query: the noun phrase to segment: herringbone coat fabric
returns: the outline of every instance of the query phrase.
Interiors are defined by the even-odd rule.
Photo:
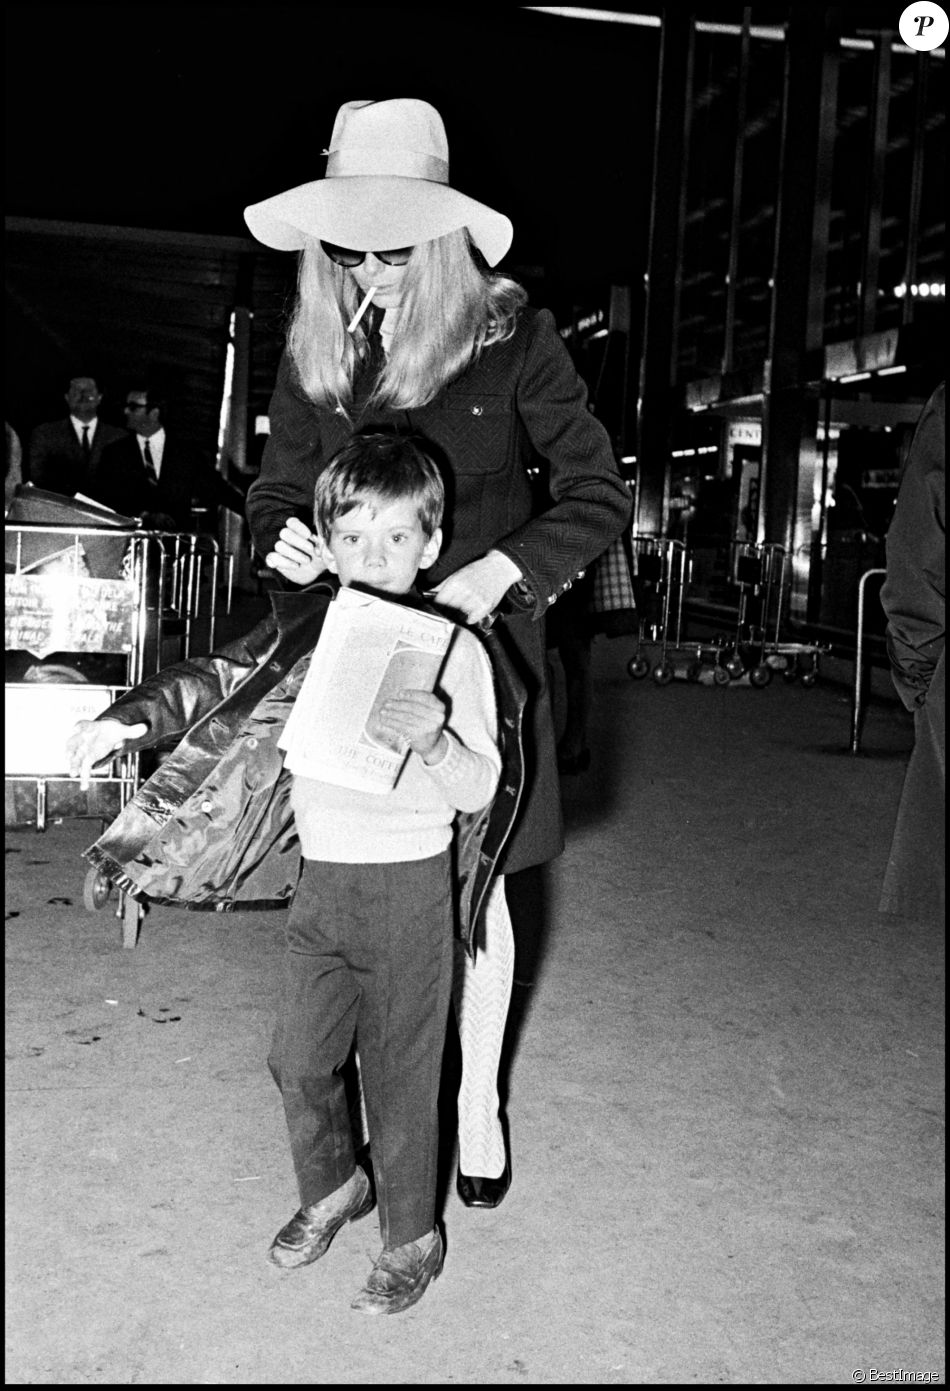
[[[248,493],[247,514],[256,551],[263,556],[270,552],[286,519],[294,514],[313,526],[313,486],[322,467],[356,430],[395,429],[425,437],[444,474],[447,493],[443,551],[426,578],[432,585],[494,548],[506,554],[520,567],[525,581],[512,592],[511,611],[499,621],[500,635],[529,693],[529,717],[526,723],[527,794],[501,869],[507,874],[549,860],[562,850],[563,841],[553,722],[548,691],[543,615],[579,572],[621,532],[631,515],[631,493],[619,474],[608,434],[587,408],[587,394],[547,310],[524,309],[511,339],[491,346],[426,407],[403,411],[367,407],[379,356],[357,378],[350,415],[317,407],[304,395],[287,354],[282,358],[270,407],[270,434],[260,474]],[[528,470],[544,460],[550,497],[539,511]]]
[[[36,486],[66,496],[74,496],[77,492],[86,494],[92,472],[100,462],[103,452],[108,446],[126,438],[128,432],[99,420],[92,439],[89,466],[84,461],[79,441],[70,418],[39,424],[31,434],[28,452],[27,479]]]

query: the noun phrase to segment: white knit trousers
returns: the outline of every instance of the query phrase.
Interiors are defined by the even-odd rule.
[[[499,1116],[498,1073],[512,989],[515,956],[513,930],[504,891],[504,878],[500,875],[492,885],[482,919],[474,965],[460,944],[457,948],[453,997],[461,1044],[462,1076],[458,1100],[459,1138],[459,1166],[466,1175],[487,1178],[499,1178],[505,1167],[505,1144]]]

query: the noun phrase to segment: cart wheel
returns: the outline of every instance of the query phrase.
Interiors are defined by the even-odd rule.
[[[689,682],[696,683],[700,682],[703,667],[701,661],[694,661],[689,664],[686,669],[686,677]]]
[[[633,657],[628,663],[627,668],[629,676],[633,679],[638,680],[646,677],[649,671],[649,664],[643,656]]]
[[[673,668],[671,664],[667,662],[657,664],[653,671],[653,679],[656,684],[662,686],[669,684],[673,678]]]
[[[772,681],[772,669],[766,664],[760,664],[750,670],[750,684],[758,688],[765,688]]]
[[[802,686],[808,688],[815,686],[817,679],[817,672],[813,669],[801,673],[801,680]]]
[[[102,910],[105,906],[110,896],[112,888],[111,882],[99,869],[92,867],[86,872],[83,888],[83,902],[87,911],[94,912]]]
[[[713,670],[713,677],[715,685],[726,686],[730,683],[731,678],[728,670],[723,666],[717,665]]]
[[[798,675],[797,667],[790,662],[782,669],[782,676],[784,681],[789,684],[795,681]]]
[[[733,655],[724,663],[724,669],[727,673],[730,679],[737,680],[745,673],[745,667],[740,657]]]

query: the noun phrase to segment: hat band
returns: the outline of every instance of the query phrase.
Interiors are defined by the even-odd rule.
[[[352,148],[345,150],[331,151],[328,158],[326,174],[327,178],[354,176],[395,176],[421,179],[448,184],[448,162],[435,156],[411,151],[388,150],[384,153],[372,148]]]

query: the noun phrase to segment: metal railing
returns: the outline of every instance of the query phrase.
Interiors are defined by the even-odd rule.
[[[865,682],[864,659],[864,625],[865,591],[867,581],[874,575],[886,575],[886,568],[880,567],[867,570],[860,578],[858,586],[857,627],[852,707],[850,753],[859,754],[864,711],[864,692]]]

